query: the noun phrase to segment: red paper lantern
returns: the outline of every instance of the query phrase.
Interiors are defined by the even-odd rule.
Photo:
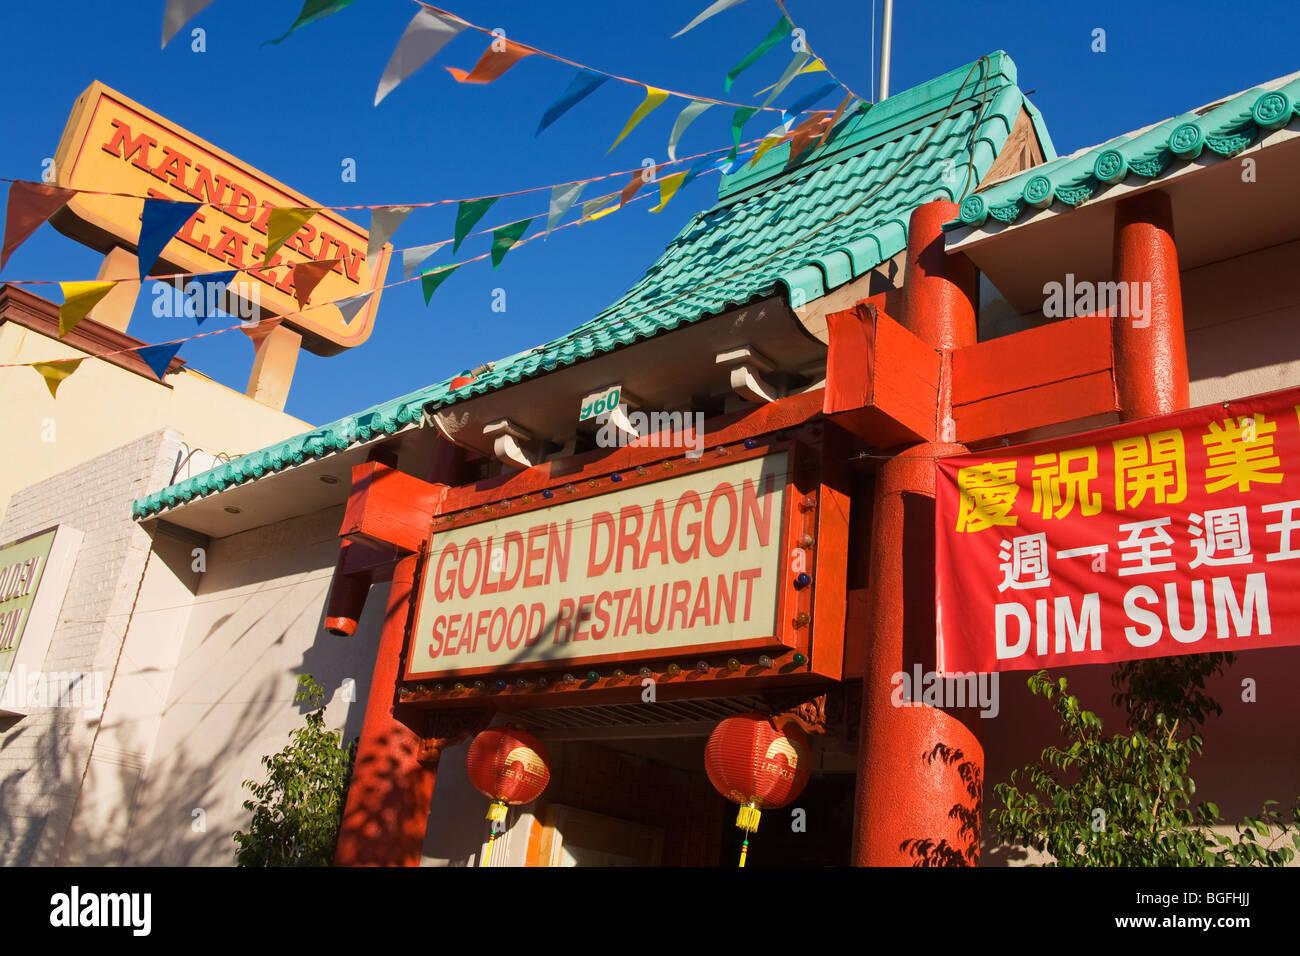
[[[549,755],[539,740],[528,732],[508,727],[500,727],[481,731],[471,743],[467,755],[468,778],[478,790],[493,801],[487,816],[490,821],[505,820],[507,806],[527,803],[539,797],[549,782]]]
[[[710,736],[705,749],[705,766],[710,782],[724,797],[741,806],[736,825],[747,832],[739,864],[743,867],[748,845],[748,833],[757,830],[761,808],[784,806],[796,799],[805,788],[811,773],[811,755],[807,738],[795,724],[788,723],[780,727],[770,718],[755,712],[727,718],[718,725]]]

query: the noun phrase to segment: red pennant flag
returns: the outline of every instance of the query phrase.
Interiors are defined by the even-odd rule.
[[[619,208],[621,209],[645,183],[656,181],[659,171],[663,169],[666,164],[660,164],[654,168],[653,173],[647,178],[648,168],[634,173],[630,180],[625,186],[621,194]]]
[[[311,293],[334,266],[342,261],[339,257],[333,259],[309,261],[295,264],[292,271],[292,281],[294,288],[294,294],[300,309],[305,308],[309,303]]]
[[[831,111],[818,111],[783,138],[790,141],[790,152],[787,164],[792,165],[796,162],[801,153],[811,145],[814,139],[823,133],[823,125],[830,124]]]
[[[252,342],[255,352],[260,348],[263,340],[283,322],[282,316],[271,319],[262,319],[248,325],[240,323],[240,329]]]
[[[454,67],[446,67],[455,80],[462,83],[485,84],[497,79],[522,58],[538,52],[532,48],[506,39],[504,50],[498,51],[497,45],[503,41],[498,36],[492,43],[469,73]]]
[[[42,183],[28,182],[13,182],[9,191],[3,247],[0,251],[0,269],[4,266],[10,256],[37,228],[62,207],[75,195],[76,191]]]

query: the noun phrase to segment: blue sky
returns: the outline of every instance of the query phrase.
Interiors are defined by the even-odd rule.
[[[399,203],[498,194],[637,167],[646,156],[662,162],[676,110],[671,99],[612,152],[606,151],[641,97],[635,88],[609,82],[536,138],[537,119],[573,76],[573,69],[538,57],[526,58],[497,82],[481,87],[457,85],[441,67],[471,68],[487,43],[469,30],[375,108],[374,86],[415,7],[409,0],[363,0],[273,46],[258,45],[285,32],[302,0],[217,0],[190,25],[206,30],[206,52],[192,53],[187,31],[159,50],[163,0],[107,2],[5,4],[6,55],[0,64],[0,102],[8,133],[0,142],[0,176],[39,180],[43,159],[53,155],[74,98],[94,79],[101,80],[324,204]],[[999,48],[1011,54],[1062,155],[1300,68],[1293,39],[1300,34],[1300,4],[1287,0],[1242,3],[1170,2],[1078,4],[899,0],[895,5],[893,90],[902,90]],[[648,214],[649,202],[519,248],[494,272],[486,261],[461,268],[425,306],[416,282],[385,291],[375,332],[365,345],[329,359],[302,352],[287,410],[316,425],[566,333],[620,296],[645,270],[693,213],[712,204],[718,182],[715,174],[685,187],[661,215]],[[604,0],[443,0],[447,8],[474,22],[580,62],[662,87],[742,102],[778,78],[791,54],[780,45],[724,93],[723,76],[772,28],[780,12],[771,0],[748,0],[676,40],[671,39],[709,0],[614,4]],[[786,6],[818,54],[860,95],[871,90],[872,5],[861,0],[792,0]],[[12,257],[0,279],[93,279],[99,256],[45,226]],[[242,392],[253,353],[246,337],[233,332],[192,342],[179,353],[194,367]],[[394,238],[400,248],[450,237],[455,206],[413,213]],[[730,110],[716,109],[702,116],[685,135],[678,155],[700,153],[728,143]],[[129,331],[150,342],[194,332],[192,320],[153,318],[146,287]],[[545,213],[546,193],[498,202],[481,226]],[[805,76],[779,101],[788,103],[819,82]],[[487,250],[486,236],[463,245],[459,259]],[[356,161],[357,182],[344,182],[340,171],[348,157]],[[1091,52],[1096,28],[1106,30],[1106,53]],[[494,289],[505,289],[506,312],[492,311]],[[758,137],[773,124],[755,119],[745,138]],[[454,261],[447,246],[430,263]]]

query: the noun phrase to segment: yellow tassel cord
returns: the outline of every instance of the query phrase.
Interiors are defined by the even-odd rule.
[[[490,804],[486,817],[490,824],[489,839],[480,866],[488,867],[497,830],[496,823],[504,823],[508,812],[508,806],[504,801],[496,800]]]
[[[754,832],[758,829],[761,813],[756,803],[751,802],[740,805],[736,825],[746,832],[741,849],[738,867],[743,868],[746,862],[748,849],[749,834]]]

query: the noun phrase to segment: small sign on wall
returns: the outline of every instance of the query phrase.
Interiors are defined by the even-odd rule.
[[[613,385],[590,394],[581,399],[579,422],[583,422],[611,412],[618,407],[622,398],[622,385]]]

